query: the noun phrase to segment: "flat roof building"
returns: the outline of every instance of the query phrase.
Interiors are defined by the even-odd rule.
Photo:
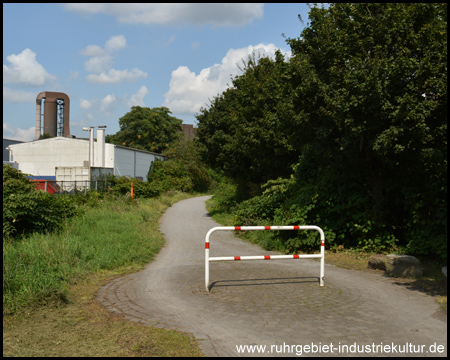
[[[78,168],[74,173],[87,173],[90,169],[103,169],[102,173],[109,173],[118,176],[127,176],[141,179],[147,182],[147,177],[150,166],[155,160],[165,158],[160,154],[107,143],[104,142],[104,131],[100,129],[96,132],[100,141],[61,137],[57,137],[16,144],[12,144],[7,147],[9,151],[9,161],[17,163],[19,170],[34,177],[38,177],[56,180],[57,172],[61,173],[61,169]],[[91,175],[97,173],[92,170]]]

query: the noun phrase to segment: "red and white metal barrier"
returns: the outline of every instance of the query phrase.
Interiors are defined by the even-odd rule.
[[[239,226],[219,227],[215,227],[209,230],[205,239],[205,286],[207,291],[209,291],[209,261],[225,261],[248,260],[259,260],[282,259],[318,258],[320,258],[320,270],[319,285],[324,287],[324,273],[325,239],[323,230],[316,226],[309,225],[305,226]],[[241,231],[247,230],[316,230],[320,233],[321,254],[299,255],[271,255],[249,256],[209,257],[210,243],[209,239],[212,233],[216,231]]]

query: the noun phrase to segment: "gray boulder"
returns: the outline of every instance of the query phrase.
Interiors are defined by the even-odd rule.
[[[422,275],[422,270],[420,262],[417,258],[407,255],[401,255],[392,254],[388,255],[372,255],[369,260],[368,267],[375,269],[379,269],[385,271],[387,275],[391,276],[408,277],[413,277],[420,278]]]

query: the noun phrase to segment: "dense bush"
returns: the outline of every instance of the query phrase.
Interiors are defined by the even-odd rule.
[[[405,209],[402,219],[393,219],[382,222],[373,221],[367,212],[369,197],[367,196],[368,190],[358,181],[341,182],[337,190],[330,184],[336,184],[336,179],[331,181],[331,175],[321,174],[313,181],[304,181],[301,177],[301,166],[297,165],[294,169],[294,174],[288,179],[271,180],[262,186],[263,193],[233,206],[233,210],[236,214],[236,225],[318,225],[325,231],[326,247],[335,249],[340,245],[365,251],[386,252],[401,252],[446,261],[447,249],[446,229],[447,225],[446,210],[446,197],[432,200],[441,205],[432,210],[427,205],[426,192],[408,195],[406,191],[403,192],[411,207]],[[282,232],[269,235],[273,244],[265,246],[288,252],[317,249],[318,240],[314,233],[301,231],[294,235],[290,232]],[[229,195],[227,199],[216,198],[225,203],[234,197]]]
[[[34,184],[23,174],[19,171],[8,165],[3,165],[3,237],[15,237],[19,235],[37,232],[41,233],[54,231],[63,228],[66,219],[78,214],[81,210],[76,207],[72,198],[67,196],[56,196],[40,190],[36,190]]]
[[[203,163],[200,158],[199,151],[199,144],[194,140],[177,142],[163,153],[168,158],[163,161],[155,161],[150,168],[148,176],[149,181],[149,185],[156,193],[163,193],[169,190],[176,190],[190,193],[195,192],[204,192],[208,190],[211,182],[211,176],[208,169]]]
[[[112,188],[116,195],[124,195],[131,194],[131,183],[133,183],[133,198],[149,198],[157,196],[161,193],[156,190],[154,190],[152,186],[148,185],[150,184],[140,179],[123,176],[117,176],[112,179],[114,184]]]

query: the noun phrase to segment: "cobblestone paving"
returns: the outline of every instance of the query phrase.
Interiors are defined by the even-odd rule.
[[[161,230],[165,235],[167,244],[155,260],[139,273],[124,276],[111,281],[99,290],[98,299],[111,311],[121,314],[130,320],[161,328],[181,330],[193,334],[198,340],[205,354],[209,356],[298,356],[299,346],[315,345],[316,353],[303,353],[309,356],[447,356],[447,323],[431,317],[438,308],[434,299],[422,293],[393,284],[394,280],[380,275],[341,269],[325,265],[325,287],[318,286],[319,262],[303,259],[284,260],[211,262],[210,267],[211,290],[207,293],[204,283],[204,238],[209,229],[218,225],[207,216],[204,204],[205,196],[182,201],[168,210],[161,221]],[[211,256],[265,255],[277,253],[262,250],[258,247],[235,238],[231,232],[216,232],[211,238]],[[266,345],[264,353],[238,352],[237,345]],[[350,351],[367,344],[366,352],[347,354],[343,345],[351,346]],[[443,353],[431,353],[434,344],[446,347]],[[393,351],[383,351],[381,345],[394,346]],[[400,353],[406,345],[407,353]]]

